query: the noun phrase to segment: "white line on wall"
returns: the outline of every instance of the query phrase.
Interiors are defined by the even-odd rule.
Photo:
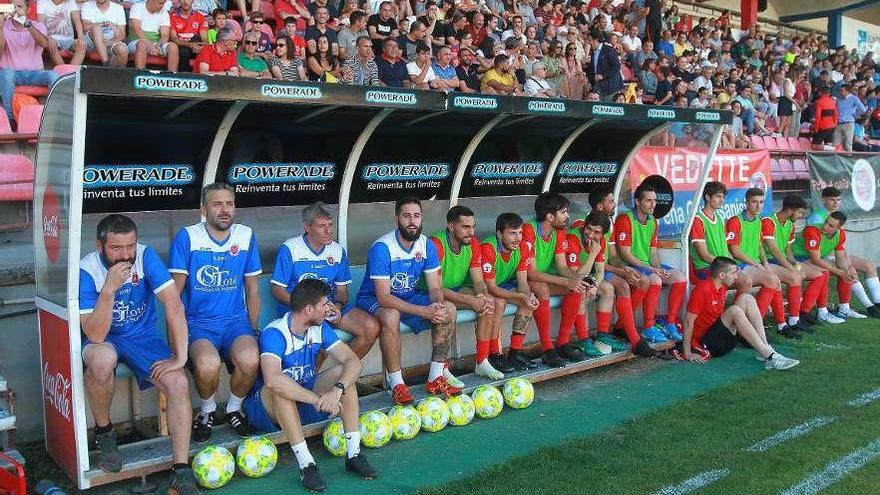
[[[859,469],[880,454],[880,438],[876,438],[868,445],[857,450],[828,464],[820,471],[810,474],[799,483],[783,491],[778,495],[813,495],[836,483],[851,472]]]
[[[730,471],[728,468],[714,470],[705,472],[682,482],[680,484],[666,487],[651,495],[681,495],[690,493],[725,477],[729,475]]]
[[[815,429],[828,424],[838,419],[832,416],[820,416],[811,419],[801,424],[785,430],[780,431],[748,447],[744,450],[751,452],[764,452],[780,444],[790,440],[804,435]]]

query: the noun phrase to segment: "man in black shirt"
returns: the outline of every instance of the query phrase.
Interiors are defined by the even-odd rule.
[[[390,38],[395,40],[399,35],[397,22],[392,16],[393,11],[391,2],[385,1],[380,5],[378,13],[370,16],[367,25],[369,36],[373,43],[374,52],[378,57],[382,52],[383,41]]]

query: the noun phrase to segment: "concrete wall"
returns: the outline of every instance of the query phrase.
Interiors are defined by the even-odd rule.
[[[842,37],[841,41],[848,49],[857,48],[862,56],[868,51],[873,51],[875,55],[880,54],[880,26],[864,22],[859,20],[844,16],[842,22]],[[860,31],[866,35],[862,44],[859,43],[860,37]]]

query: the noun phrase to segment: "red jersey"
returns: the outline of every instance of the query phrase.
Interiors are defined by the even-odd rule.
[[[237,65],[237,56],[234,50],[229,50],[222,54],[217,53],[214,45],[207,45],[198,54],[194,68],[196,73],[200,73],[200,63],[208,63],[208,72],[223,72],[228,70]]]
[[[823,238],[820,228],[816,226],[807,226],[803,231],[802,235],[805,241],[805,244],[812,250],[818,250]],[[841,251],[845,250],[846,234],[844,229],[839,229],[839,239],[837,244],[834,248],[835,251]]]
[[[510,279],[510,276],[501,281],[497,281],[496,276],[500,268],[504,271],[509,271],[509,264],[513,262],[512,258],[517,254],[519,258],[513,274],[520,272],[527,272],[531,266],[530,261],[532,257],[531,244],[527,242],[522,241],[518,250],[508,253],[502,251],[490,242],[481,243],[482,272],[484,280],[496,280],[496,283],[502,284]],[[499,268],[499,264],[504,266]]]
[[[613,231],[615,232],[614,239],[612,243],[631,248],[633,240],[633,233],[632,224],[629,216],[625,214],[619,214],[615,220],[613,226]],[[650,249],[658,247],[658,241],[659,223],[654,217],[650,221],[654,222],[654,230],[649,245]]]
[[[762,238],[768,240],[775,240],[775,230],[776,226],[774,222],[769,218],[766,217],[761,220]],[[794,242],[795,238],[795,229],[791,227],[788,243],[790,244]]]
[[[170,13],[171,30],[177,34],[178,38],[184,41],[190,41],[196,36],[201,36],[200,32],[208,30],[208,25],[206,19],[202,13],[194,11],[186,18],[181,17],[179,8]]]
[[[577,268],[585,261],[588,254],[589,245],[583,242],[580,235],[569,233],[567,236],[566,262],[568,267]],[[599,252],[596,257],[594,263],[604,263],[606,260],[606,250],[607,244],[604,236],[599,239],[600,247]]]
[[[725,302],[727,287],[723,286],[716,288],[711,279],[706,279],[698,283],[694,288],[691,294],[688,302],[687,313],[695,315],[696,319],[694,323],[692,338],[692,345],[698,344],[711,326],[720,318],[725,309]]]
[[[829,95],[825,95],[817,99],[815,106],[815,113],[814,122],[812,128],[813,132],[835,128],[838,123],[838,112],[836,103]]]

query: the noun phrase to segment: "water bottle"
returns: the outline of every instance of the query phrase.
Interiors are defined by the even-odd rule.
[[[34,489],[34,493],[38,495],[68,495],[62,489],[56,486],[54,482],[47,480],[42,480],[37,483]]]

